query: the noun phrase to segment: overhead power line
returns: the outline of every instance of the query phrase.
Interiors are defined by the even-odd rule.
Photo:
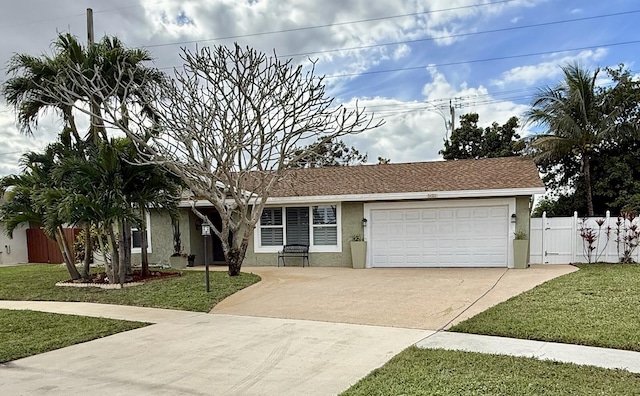
[[[393,45],[408,44],[431,41],[464,37],[518,30],[532,28],[548,26],[606,18],[640,13],[640,10],[629,11],[578,18],[560,20],[534,24],[487,30],[474,32],[463,33],[420,39],[408,40],[369,45],[331,49],[306,52],[283,55],[278,56],[288,58],[302,56],[306,56],[318,54],[366,49]]]
[[[146,45],[145,48],[152,48],[166,46],[170,46],[190,44],[212,41],[226,40],[250,37],[269,35],[294,32],[338,26],[370,22],[384,20],[402,18],[423,15],[473,8],[482,7],[513,2],[518,0],[502,0],[493,2],[473,5],[454,7],[443,9],[418,12],[389,16],[372,18],[357,20],[302,27],[262,32],[217,37],[206,39],[192,40],[169,43]]]
[[[573,48],[547,51],[523,54],[489,58],[470,60],[459,61],[442,63],[400,68],[377,70],[368,71],[356,73],[351,73],[331,75],[325,76],[325,78],[337,78],[386,73],[395,72],[399,72],[424,69],[428,67],[442,67],[473,63],[478,63],[502,60],[553,54],[564,52],[569,52],[608,47],[636,44],[640,43],[639,39],[630,41],[606,44]]]

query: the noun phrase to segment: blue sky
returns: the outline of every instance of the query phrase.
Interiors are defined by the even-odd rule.
[[[83,40],[86,36],[86,7],[93,8],[96,37],[115,34],[131,47],[146,47],[156,59],[155,65],[167,71],[180,64],[178,56],[181,45],[190,48],[237,42],[268,52],[275,50],[280,55],[308,54],[294,57],[294,61],[307,65],[309,58],[317,60],[316,71],[325,75],[328,91],[339,102],[351,107],[356,101],[387,121],[383,127],[344,140],[369,154],[370,163],[380,156],[399,162],[438,160],[443,143],[449,100],[456,108],[456,119],[464,113],[478,112],[483,125],[521,115],[526,110],[537,87],[556,84],[561,78],[560,66],[574,61],[592,69],[623,63],[636,72],[640,33],[637,26],[640,19],[640,2],[628,0],[414,0],[410,1],[354,0],[284,0],[132,1],[24,0],[4,5],[0,21],[0,29],[6,38],[0,45],[0,62],[5,63],[13,53],[20,52],[37,55],[50,51],[50,44],[58,32],[70,32]],[[54,139],[60,126],[53,115],[44,115],[33,137],[22,136],[16,128],[13,112],[2,102],[0,111],[0,176],[17,172],[19,155],[27,150],[39,149]],[[532,133],[531,126],[525,126],[520,134]]]

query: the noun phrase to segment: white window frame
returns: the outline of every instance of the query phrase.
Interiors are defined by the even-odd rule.
[[[286,244],[286,207],[307,207],[309,211],[309,237],[310,243],[309,252],[331,252],[342,253],[342,226],[341,203],[337,202],[322,202],[320,203],[297,204],[283,205],[268,205],[264,208],[281,207],[283,212],[283,237]],[[337,245],[313,245],[313,229],[314,228],[312,206],[327,206],[329,205],[336,205],[336,211]],[[261,246],[261,231],[262,227],[259,221],[254,230],[254,253],[276,253],[282,249],[282,245],[276,246]],[[327,226],[329,225],[314,225],[317,227]],[[271,229],[274,226],[264,226]]]
[[[285,211],[285,208],[277,206],[272,206],[264,208],[267,209],[280,208],[282,212],[281,215],[281,220],[282,224],[278,225],[261,225],[260,220],[256,228],[260,228],[260,233],[263,228],[266,229],[281,229],[283,233],[282,238],[284,240],[286,240],[285,219],[286,219]],[[260,245],[262,241],[261,233],[257,235],[261,238],[258,242]],[[271,246],[282,246],[280,245],[268,245]]]
[[[147,251],[148,253],[152,253],[151,233],[151,227],[150,214],[147,210],[145,213],[146,217],[146,223],[147,245],[148,243]],[[132,237],[131,249],[131,253],[141,253],[142,251],[141,247],[133,247],[133,239]],[[132,227],[131,232],[135,231],[139,231],[140,230],[136,227]]]

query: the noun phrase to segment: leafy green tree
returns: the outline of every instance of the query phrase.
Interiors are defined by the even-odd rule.
[[[605,71],[614,83],[595,88],[599,110],[603,118],[607,118],[606,133],[601,133],[597,144],[591,152],[590,160],[591,192],[594,211],[595,215],[604,215],[607,210],[617,213],[623,210],[636,210],[640,188],[640,136],[638,127],[640,111],[640,83],[629,70],[621,66],[615,68],[609,68]],[[545,203],[548,214],[552,212],[562,216],[571,216],[575,210],[583,215],[587,213],[585,180],[583,170],[581,151],[576,149],[561,157],[537,158],[538,167],[544,175],[545,184],[549,190],[556,192],[554,197]]]
[[[126,48],[117,38],[105,37],[97,43],[84,48],[71,34],[60,34],[54,43],[54,55],[37,57],[23,54],[16,54],[10,61],[9,72],[12,76],[3,84],[2,93],[16,111],[21,131],[32,133],[41,114],[51,109],[61,114],[64,126],[60,136],[66,154],[59,157],[50,171],[52,181],[58,189],[66,188],[67,193],[55,200],[52,194],[45,195],[70,224],[85,224],[85,262],[83,273],[87,276],[91,257],[90,226],[94,222],[106,233],[113,232],[109,225],[118,224],[120,239],[117,243],[109,239],[116,264],[109,279],[122,281],[125,272],[119,269],[130,267],[130,240],[125,237],[130,234],[129,221],[136,222],[141,228],[147,225],[136,216],[150,206],[167,205],[170,200],[159,189],[157,182],[166,181],[156,166],[136,166],[135,149],[130,142],[108,142],[102,114],[116,106],[120,121],[126,125],[132,107],[152,120],[157,117],[144,99],[165,79],[164,73],[144,65],[152,58],[146,50]],[[76,106],[89,109],[92,120],[86,136],[81,137],[76,125],[73,111]],[[100,80],[100,85],[88,89],[73,78],[76,73],[91,81]],[[74,96],[74,104],[60,99],[59,92]],[[164,184],[165,191],[171,190],[173,202],[178,196],[172,188]],[[94,202],[82,200],[80,196],[96,198]],[[148,265],[148,258],[143,253],[143,262]],[[118,247],[123,259],[117,256]],[[139,183],[148,183],[142,189]],[[95,207],[97,201],[103,206]],[[77,179],[69,178],[72,173]]]
[[[239,275],[246,251],[265,204],[280,181],[288,177],[292,164],[298,164],[308,153],[299,151],[301,143],[320,138],[326,142],[348,135],[362,132],[382,124],[357,106],[347,109],[326,95],[323,78],[314,76],[314,70],[304,71],[301,65],[234,44],[234,47],[219,46],[195,52],[185,50],[182,56],[185,66],[175,71],[175,77],[150,95],[138,105],[155,109],[151,116],[132,110],[124,121],[118,111],[120,103],[135,104],[130,97],[120,97],[102,88],[111,84],[108,76],[90,79],[78,70],[68,69],[67,76],[81,86],[83,95],[62,86],[51,94],[82,111],[91,113],[91,107],[77,106],[79,97],[101,95],[91,101],[112,104],[103,108],[102,120],[120,130],[149,153],[147,159],[165,167],[180,178],[196,196],[207,199],[220,215],[222,226],[210,229],[221,241],[230,276]],[[134,92],[127,88],[138,86],[125,72],[113,80],[121,82],[123,92]],[[212,221],[194,206],[192,210],[204,223]],[[157,127],[149,140],[146,133],[150,123]]]
[[[17,226],[29,222],[33,222],[42,226],[45,233],[49,238],[55,240],[62,254],[66,266],[72,279],[76,280],[82,278],[75,265],[75,259],[71,253],[71,242],[67,238],[63,228],[68,223],[61,210],[69,194],[68,190],[54,180],[54,172],[64,154],[65,150],[61,144],[57,143],[48,146],[43,153],[30,152],[23,155],[22,161],[23,172],[19,175],[12,175],[2,178],[0,182],[3,194],[9,198],[0,208],[0,216],[10,237]]]
[[[460,126],[452,132],[450,140],[445,141],[444,145],[444,149],[439,152],[445,160],[462,159],[495,158],[499,157],[516,156],[521,154],[524,148],[524,144],[516,130],[520,127],[517,117],[511,117],[505,124],[501,125],[495,122],[489,127],[483,128],[478,126],[479,116],[477,113],[470,113],[460,116]]]
[[[318,137],[317,141],[299,149],[294,154],[296,160],[291,166],[301,168],[310,168],[334,166],[347,166],[360,165],[366,163],[367,159],[367,154],[361,154],[354,146],[348,147],[344,141],[335,139],[329,140]]]
[[[614,112],[607,113],[603,112],[607,99],[606,94],[599,94],[596,84],[599,68],[592,73],[578,64],[561,67],[565,78],[558,86],[542,88],[536,95],[527,116],[528,121],[546,128],[546,132],[535,137],[531,142],[536,160],[548,167],[572,157],[579,161],[581,174],[584,180],[586,208],[588,217],[594,215],[593,193],[591,173],[591,159],[598,151],[603,140],[609,137],[615,129],[611,120],[615,119]]]

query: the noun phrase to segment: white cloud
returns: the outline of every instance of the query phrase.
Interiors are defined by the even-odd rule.
[[[562,72],[560,66],[577,62],[586,65],[591,65],[605,57],[607,53],[607,49],[603,48],[599,48],[595,50],[586,50],[574,55],[565,56],[561,57],[557,55],[551,60],[532,65],[519,66],[502,73],[500,78],[491,81],[492,85],[503,87],[510,84],[518,84],[528,86],[533,86],[542,80],[551,79],[555,79],[560,76]]]
[[[480,125],[484,127],[494,122],[503,123],[513,116],[520,116],[529,107],[508,101],[502,101],[492,96],[484,86],[470,87],[466,82],[454,87],[449,83],[444,75],[434,67],[429,67],[429,72],[433,80],[423,86],[424,101],[402,101],[390,98],[375,98],[360,100],[359,104],[374,112],[387,122],[383,126],[359,135],[346,137],[344,141],[353,145],[361,151],[369,153],[369,162],[375,163],[378,156],[389,158],[394,162],[407,162],[437,160],[442,158],[438,151],[443,149],[446,134],[445,123],[450,121],[449,108],[449,98],[453,98],[455,108],[455,124],[459,124],[459,115],[475,112],[480,115]],[[345,104],[347,107],[353,105],[353,101]],[[523,136],[529,132],[523,131]]]

